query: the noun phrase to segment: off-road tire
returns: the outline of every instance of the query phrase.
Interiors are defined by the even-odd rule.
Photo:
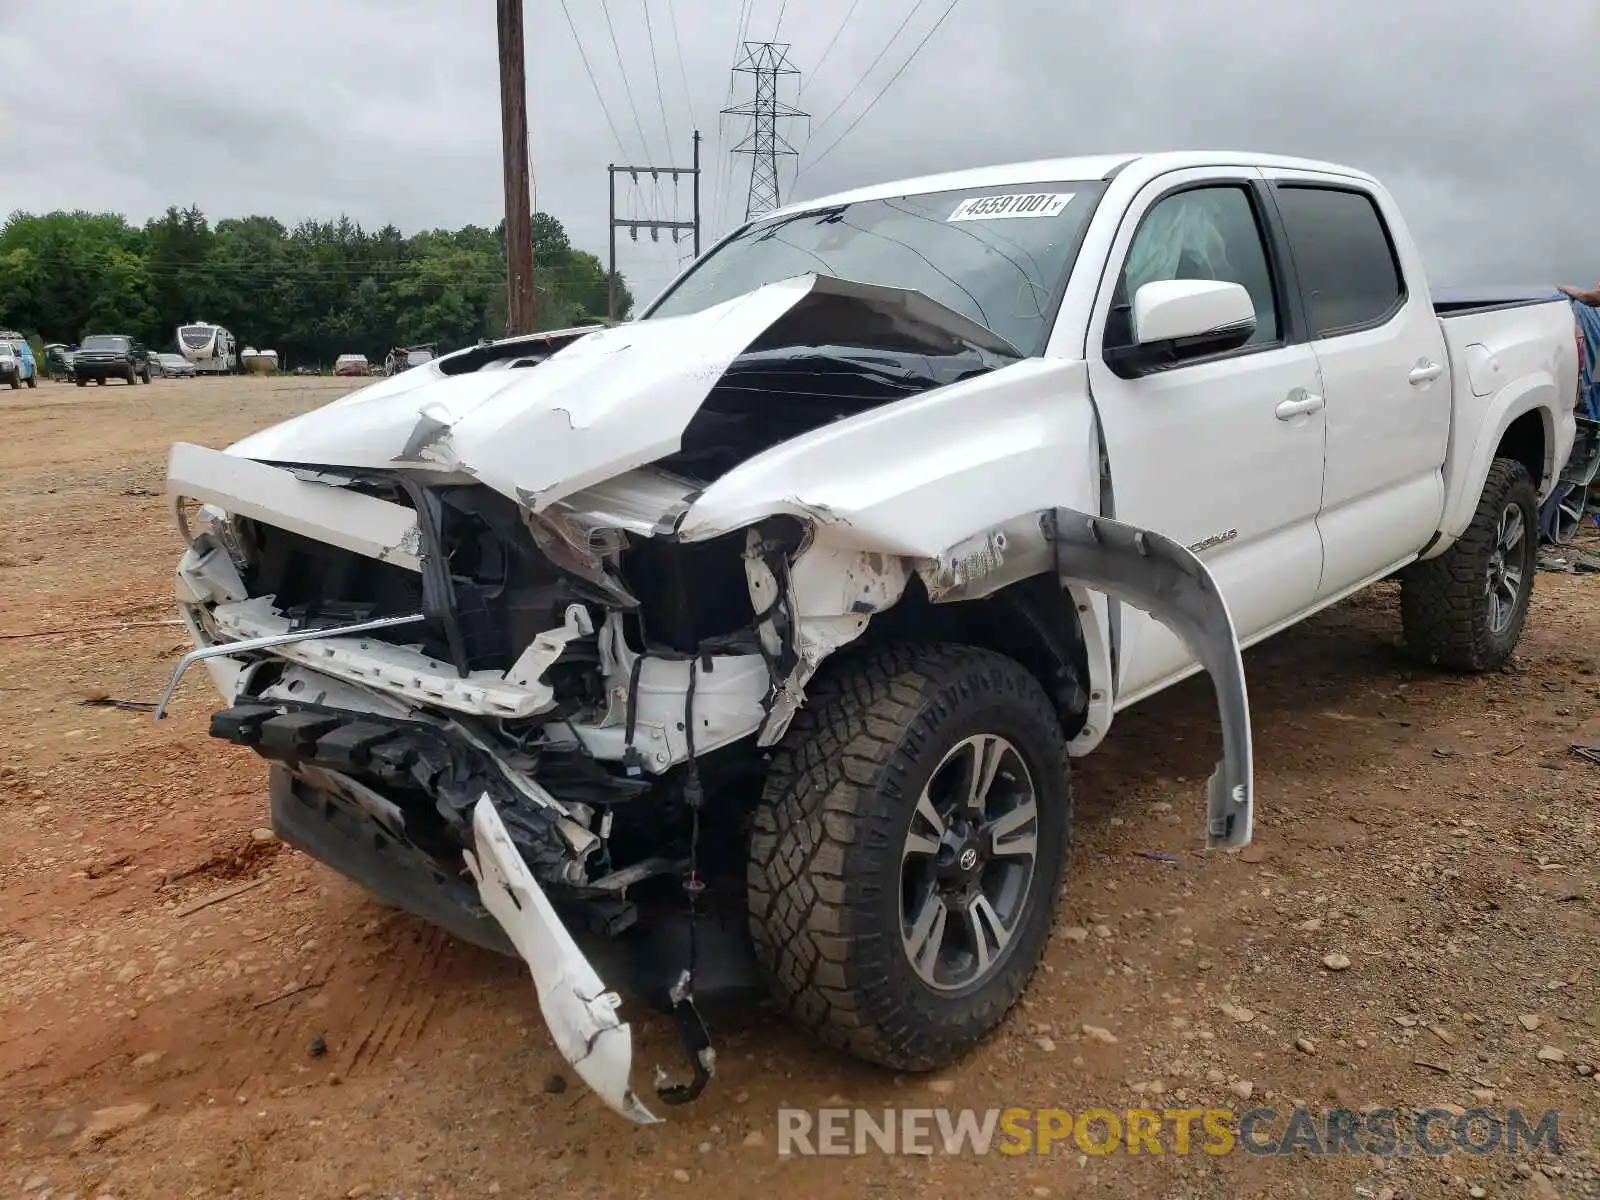
[[[27,382],[27,386],[32,389],[37,387],[37,374],[29,376]]]
[[[1426,664],[1469,673],[1495,671],[1508,660],[1520,638],[1526,619],[1536,574],[1538,545],[1538,496],[1526,466],[1509,458],[1494,459],[1472,521],[1465,533],[1443,555],[1410,565],[1401,575],[1401,610],[1404,641],[1411,654]],[[1515,503],[1523,511],[1524,529],[1520,545],[1524,582],[1509,625],[1498,634],[1491,629],[1487,588],[1489,561],[1495,549],[1499,519],[1507,505]]]
[[[74,381],[77,387],[87,387],[87,379],[82,377],[75,377]]]
[[[151,384],[152,377],[152,373],[148,365],[141,374],[142,382],[147,385]]]
[[[748,867],[749,918],[756,960],[773,994],[791,1017],[826,1043],[873,1063],[908,1071],[932,1071],[960,1057],[996,1027],[1021,996],[1045,948],[1068,859],[1072,800],[1065,743],[1057,712],[1034,676],[1011,658],[963,645],[889,645],[831,665],[808,686],[807,700],[776,749],[752,829]],[[1028,897],[1001,965],[963,992],[936,992],[917,976],[902,946],[900,906],[901,849],[919,795],[949,748],[980,731],[1001,734],[1013,743],[1031,774],[1038,800],[1038,855]]]
[[[17,376],[12,376],[9,381],[10,387],[14,390],[20,389],[22,385],[20,380]]]

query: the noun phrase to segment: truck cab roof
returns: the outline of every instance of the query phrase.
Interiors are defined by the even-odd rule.
[[[1197,167],[1227,165],[1248,168],[1299,170],[1338,175],[1373,184],[1377,179],[1352,167],[1318,160],[1250,152],[1197,150],[1153,153],[1127,153],[1043,159],[992,165],[890,181],[793,203],[766,215],[762,219],[854,202],[883,199],[915,193],[1059,181],[1106,181],[1133,170],[1146,179],[1171,171]]]

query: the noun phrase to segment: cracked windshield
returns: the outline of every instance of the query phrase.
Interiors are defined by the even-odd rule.
[[[1097,182],[1055,182],[1018,189],[967,189],[860,201],[781,216],[748,227],[709,256],[648,315],[658,318],[700,311],[764,285],[811,272],[855,281],[918,291],[994,331],[1025,354],[1039,353],[1047,336],[1055,299],[1104,184]]]

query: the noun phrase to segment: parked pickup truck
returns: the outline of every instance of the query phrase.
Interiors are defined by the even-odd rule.
[[[103,386],[109,378],[121,379],[131,386],[140,381],[150,383],[152,375],[147,348],[129,335],[111,334],[97,334],[84,337],[75,353],[73,363],[74,381],[81,388],[91,381]]]
[[[176,571],[180,609],[196,644],[172,675],[203,661],[225,702],[209,731],[269,760],[271,820],[281,836],[396,905],[528,963],[555,1044],[611,1108],[639,1122],[657,1119],[631,1084],[632,1038],[607,975],[671,1010],[694,1078],[656,1087],[668,1105],[698,1094],[716,1059],[696,1004],[749,963],[798,1022],[858,1057],[909,1072],[947,1065],[996,1027],[1034,974],[1068,867],[1069,763],[1105,739],[1117,712],[1204,668],[1219,698],[1223,747],[1204,796],[1203,844],[1235,848],[1250,841],[1254,798],[1250,720],[1240,650],[1372,583],[1399,576],[1404,639],[1421,661],[1458,672],[1496,669],[1519,642],[1535,577],[1535,513],[1572,450],[1578,377],[1575,321],[1565,300],[1435,306],[1402,214],[1378,180],[1346,167],[1261,156],[1184,153],[1073,159],[957,172],[807,201],[746,224],[693,264],[634,322],[481,344],[410,369],[229,447],[174,446],[168,483],[189,548]]]

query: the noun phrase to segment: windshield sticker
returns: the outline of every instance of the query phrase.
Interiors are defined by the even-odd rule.
[[[1073,198],[1075,193],[1024,193],[976,197],[963,200],[947,218],[947,222],[1029,217],[1053,217],[1059,215]]]

